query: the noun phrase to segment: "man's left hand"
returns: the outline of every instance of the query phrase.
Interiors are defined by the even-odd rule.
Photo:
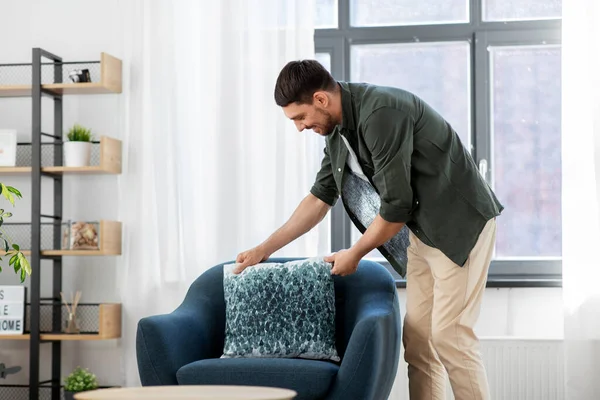
[[[329,256],[324,257],[324,262],[334,263],[331,271],[332,275],[337,275],[344,276],[349,275],[356,272],[359,263],[361,258],[356,255],[352,250],[342,250]]]

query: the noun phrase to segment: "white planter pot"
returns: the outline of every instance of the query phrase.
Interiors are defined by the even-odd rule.
[[[90,165],[91,151],[91,142],[81,142],[77,141],[73,142],[68,141],[63,143],[64,149],[64,166],[69,167],[82,167]]]

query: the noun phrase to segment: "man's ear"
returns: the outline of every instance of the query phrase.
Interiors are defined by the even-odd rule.
[[[318,105],[322,107],[327,107],[327,106],[329,102],[329,97],[328,97],[326,92],[322,91],[318,91],[313,94],[313,102]]]

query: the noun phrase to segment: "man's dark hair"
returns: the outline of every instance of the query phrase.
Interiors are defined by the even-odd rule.
[[[311,104],[313,95],[316,91],[323,90],[331,91],[335,89],[336,81],[328,71],[316,60],[302,60],[288,62],[281,71],[276,82],[274,94],[276,104],[282,108],[292,103],[305,104]]]

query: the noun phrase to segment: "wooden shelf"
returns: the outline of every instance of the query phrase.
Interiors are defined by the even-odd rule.
[[[18,175],[27,174],[31,173],[32,169],[31,167],[0,167],[0,175]]]
[[[91,174],[111,174],[116,172],[109,171],[100,166],[73,167],[64,167],[58,166],[56,167],[46,167],[42,168],[43,173],[44,172],[62,174],[80,174],[84,175]]]
[[[100,248],[97,250],[65,250],[61,249],[53,250],[42,250],[40,255],[49,256],[102,256],[121,255],[122,249],[122,223],[118,221],[113,221],[101,220],[99,224],[99,232]],[[21,249],[22,253],[27,256],[31,256],[31,251],[27,249]],[[6,255],[6,251],[0,251],[0,256]]]
[[[40,253],[45,256],[97,256],[120,255],[97,250],[44,250]],[[31,251],[27,250],[22,250],[22,253],[27,256],[31,256]],[[6,255],[6,252],[0,250],[0,256]]]
[[[40,334],[40,340],[53,341],[97,341],[102,340],[115,339],[119,337],[102,337],[96,334]],[[0,340],[30,340],[30,334],[24,334],[22,335],[0,335]]]
[[[43,84],[41,88],[57,94],[75,95],[122,93],[122,61],[104,52],[100,56],[101,82]],[[0,97],[22,97],[31,96],[32,90],[31,85],[6,85],[0,87]]]
[[[99,250],[45,250],[40,253],[46,256],[98,256],[117,255],[121,254],[116,252],[111,252]]]
[[[27,97],[31,96],[31,85],[2,85],[0,88],[0,97]]]
[[[50,333],[40,333],[40,339],[50,341],[94,341],[120,338],[122,333],[122,327],[121,322],[122,316],[121,303],[105,303],[99,305],[99,330],[97,334],[72,334]],[[30,340],[30,334],[23,334],[21,335],[0,335],[0,340]]]
[[[122,171],[122,141],[106,136],[101,136],[99,145],[100,147],[100,164],[92,166],[78,167],[53,166],[47,167],[42,167],[42,171],[47,173],[62,174],[79,174],[83,175],[94,174],[120,174]],[[29,174],[32,172],[32,168],[28,166],[21,166],[19,167],[0,167],[0,176],[5,175],[16,175]]]
[[[0,335],[0,340],[28,340],[30,339],[30,335],[29,334],[15,335]]]

